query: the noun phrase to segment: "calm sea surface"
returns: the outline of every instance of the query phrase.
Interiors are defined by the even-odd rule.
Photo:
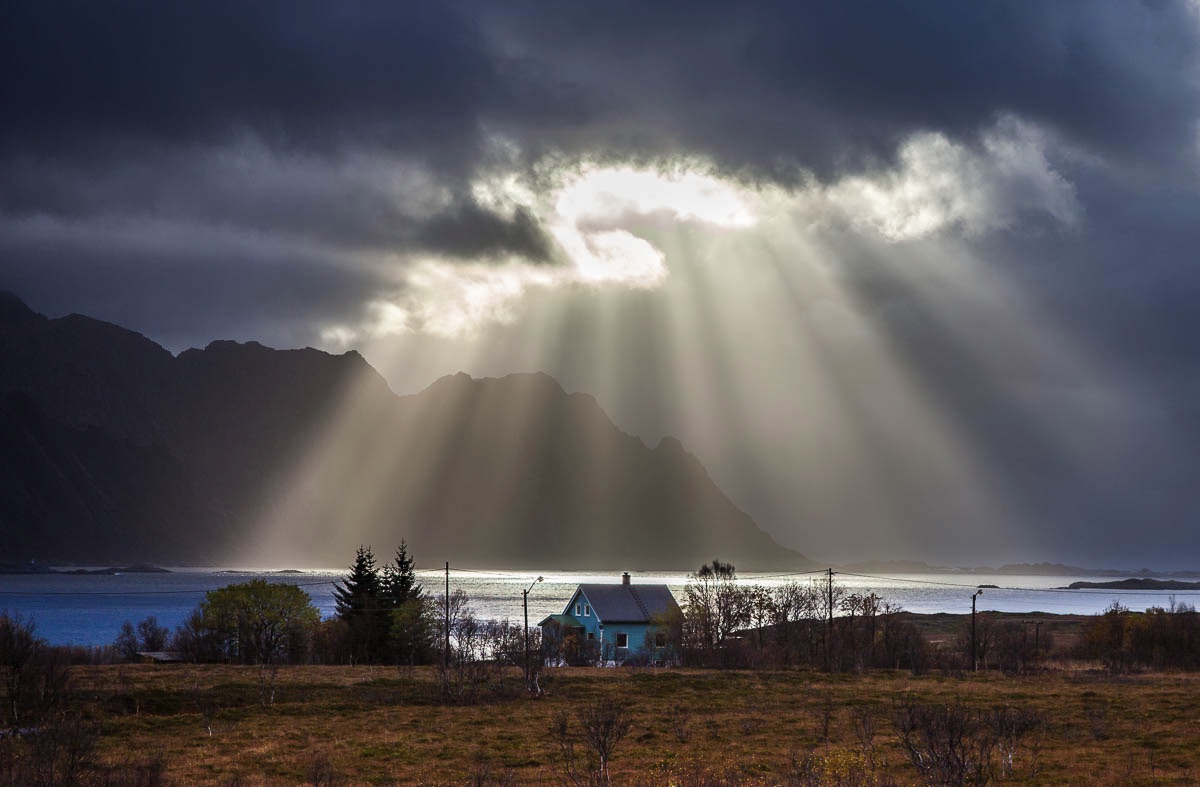
[[[123,621],[135,622],[154,614],[162,625],[175,628],[198,604],[208,590],[256,578],[301,585],[325,617],[333,615],[332,584],[344,575],[344,570],[284,573],[186,568],[163,574],[79,575],[0,575],[0,608],[34,619],[38,635],[56,644],[103,645],[114,641]],[[872,592],[912,612],[970,612],[970,597],[975,585],[992,584],[978,600],[980,610],[1097,614],[1116,601],[1133,610],[1169,605],[1171,598],[1194,605],[1200,602],[1200,592],[1056,590],[1076,580],[1105,581],[1113,577],[1060,577],[1005,575],[894,575],[886,578],[835,573],[835,581],[850,592]],[[539,572],[451,571],[449,588],[465,590],[479,618],[522,621],[522,591],[535,580]],[[620,582],[620,572],[602,573],[547,571],[529,594],[529,618],[532,625],[548,614],[561,612],[575,586],[582,582]],[[634,572],[634,583],[667,583],[682,601],[687,572]],[[823,581],[824,575],[788,575],[776,574],[741,574],[741,582],[772,586],[791,581]],[[442,594],[446,582],[442,570],[418,571],[427,593]]]

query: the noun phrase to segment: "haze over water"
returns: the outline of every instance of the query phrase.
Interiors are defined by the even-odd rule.
[[[303,586],[324,618],[334,615],[333,584],[346,574],[342,569],[282,573],[262,570],[173,569],[171,573],[99,575],[0,575],[0,608],[35,620],[38,635],[54,644],[101,645],[113,643],[122,623],[156,615],[160,624],[174,629],[199,604],[208,590],[257,578]],[[1176,602],[1196,604],[1200,591],[1170,591],[1058,590],[1074,581],[1110,581],[1114,577],[968,574],[910,574],[879,577],[835,573],[835,583],[853,593],[874,593],[908,611],[922,613],[969,613],[971,593],[976,585],[997,585],[986,589],[977,604],[980,611],[1100,614],[1115,601],[1135,611]],[[548,614],[561,612],[577,584],[587,582],[620,582],[620,572],[521,571],[517,572],[451,570],[450,590],[463,589],[478,618],[496,620],[507,619],[519,625],[522,619],[522,591],[540,575],[544,577],[529,593],[529,620],[532,627]],[[801,574],[740,574],[739,582],[773,587],[788,582],[824,582],[823,573]],[[632,572],[634,584],[667,583],[682,602],[689,572]],[[443,571],[429,568],[417,572],[428,596],[437,596],[445,591]]]

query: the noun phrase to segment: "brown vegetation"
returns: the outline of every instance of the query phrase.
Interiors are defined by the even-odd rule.
[[[543,677],[548,693],[538,700],[518,691],[470,705],[447,705],[440,699],[439,676],[433,668],[285,666],[279,669],[274,705],[261,701],[259,668],[251,666],[129,665],[75,668],[73,688],[61,711],[76,721],[57,734],[63,747],[73,746],[71,736],[92,735],[77,771],[93,782],[135,784],[560,783],[571,778],[583,784],[600,754],[589,741],[588,726],[620,732],[603,739],[604,764],[615,784],[906,784],[942,781],[956,754],[944,752],[947,730],[956,730],[967,776],[1016,783],[1194,783],[1200,770],[1192,725],[1200,710],[1200,676],[1181,674],[1114,675],[1100,671],[1059,672],[1017,677],[990,674],[955,678],[888,673],[851,676],[802,671],[740,671],[563,668]],[[924,746],[944,763],[924,769],[913,758]],[[569,773],[563,759],[564,744],[573,746]],[[510,680],[519,685],[522,675],[512,667]]]

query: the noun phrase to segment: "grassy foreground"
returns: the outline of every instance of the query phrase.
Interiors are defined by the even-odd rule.
[[[891,719],[905,702],[950,704],[983,710],[1005,705],[1034,711],[1044,722],[1014,747],[1011,773],[998,779],[1015,783],[1084,784],[1195,784],[1200,776],[1200,675],[1151,673],[1121,678],[1084,670],[1019,677],[992,675],[914,677],[907,674],[831,675],[810,672],[590,669],[557,669],[543,681],[548,694],[538,700],[518,694],[463,707],[435,703],[435,672],[376,667],[284,667],[278,671],[272,705],[267,676],[254,667],[141,665],[77,668],[74,694],[102,726],[96,755],[100,763],[128,771],[156,760],[170,784],[561,783],[565,776],[553,723],[563,710],[575,724],[575,710],[608,696],[628,703],[632,726],[610,758],[613,784],[916,784],[923,778],[905,757]]]

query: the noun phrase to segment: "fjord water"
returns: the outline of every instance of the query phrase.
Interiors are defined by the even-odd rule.
[[[295,572],[177,568],[168,573],[0,575],[0,608],[35,621],[37,634],[53,644],[102,645],[114,642],[123,621],[136,622],[150,615],[173,630],[200,603],[206,592],[229,584],[257,579],[301,585],[325,618],[334,615],[333,584],[346,573],[342,569]],[[978,600],[979,610],[1097,615],[1115,601],[1133,610],[1169,605],[1173,601],[1196,604],[1200,591],[1061,590],[1073,581],[1107,581],[1113,577],[1077,576],[958,574],[910,574],[875,577],[835,573],[835,583],[852,593],[873,593],[906,610],[921,613],[969,613],[970,597],[976,585],[991,585]],[[545,581],[534,584],[529,596],[529,619],[532,626],[549,614],[561,612],[577,584],[584,582],[620,582],[620,572],[518,571],[450,571],[450,590],[463,589],[478,618],[522,622],[522,592],[541,575]],[[749,574],[738,575],[742,583],[772,586],[791,581],[825,583],[825,574]],[[682,603],[688,572],[634,572],[633,583],[667,583]],[[427,594],[440,595],[446,587],[442,570],[419,570],[418,574]]]

